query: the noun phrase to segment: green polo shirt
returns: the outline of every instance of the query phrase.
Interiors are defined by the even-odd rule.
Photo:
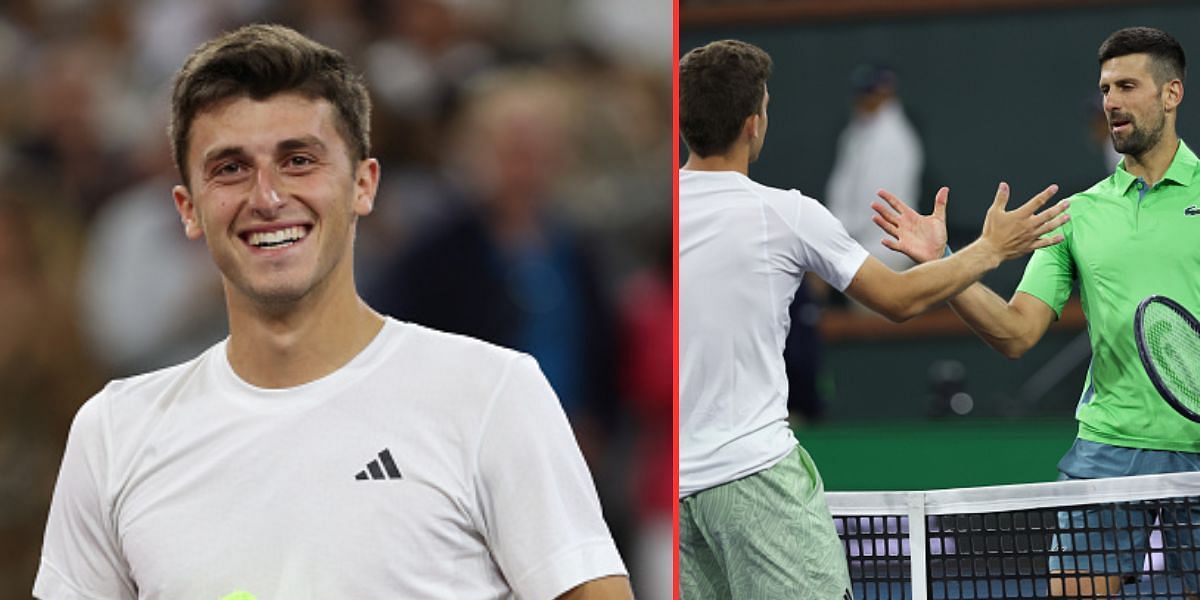
[[[1087,190],[1071,197],[1070,220],[1057,232],[1066,236],[1063,243],[1034,252],[1017,289],[1044,301],[1059,317],[1077,280],[1091,342],[1092,360],[1076,413],[1080,438],[1117,446],[1162,450],[1200,452],[1200,426],[1179,415],[1159,396],[1141,365],[1136,348],[1133,321],[1137,305],[1148,295],[1159,294],[1175,299],[1195,314],[1200,314],[1200,160],[1182,141],[1162,180],[1152,187],[1125,170],[1123,161],[1112,175]]]

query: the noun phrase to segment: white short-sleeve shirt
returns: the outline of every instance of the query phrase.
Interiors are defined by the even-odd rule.
[[[787,422],[787,379],[782,355],[790,324],[788,308],[805,272],[812,271],[840,291],[846,288],[869,255],[821,204],[795,190],[781,190],[758,184],[740,173],[680,170],[679,174],[680,298],[680,498],[774,466],[797,444]]]
[[[218,599],[240,591],[258,598],[552,598],[587,580],[626,572],[601,513],[593,482],[554,392],[530,357],[473,340],[389,319],[374,340],[347,365],[327,377],[290,389],[260,389],[245,383],[229,367],[224,341],[186,364],[110,384],[81,408],[72,427],[51,508],[34,596],[49,599],[80,598]]]

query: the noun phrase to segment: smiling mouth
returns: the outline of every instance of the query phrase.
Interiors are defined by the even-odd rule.
[[[290,246],[305,238],[309,232],[308,227],[298,225],[271,231],[257,231],[242,235],[244,241],[251,246],[262,249],[274,249]]]

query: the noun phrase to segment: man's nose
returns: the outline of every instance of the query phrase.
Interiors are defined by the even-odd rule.
[[[256,174],[254,187],[251,193],[250,203],[253,210],[263,216],[273,216],[285,202],[284,197],[280,195],[278,183],[269,169],[259,169]]]

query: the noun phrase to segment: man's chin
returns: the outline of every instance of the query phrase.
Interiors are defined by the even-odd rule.
[[[308,287],[292,284],[277,283],[266,285],[245,284],[237,286],[238,293],[254,305],[264,308],[283,308],[294,305],[306,297],[309,291]]]

